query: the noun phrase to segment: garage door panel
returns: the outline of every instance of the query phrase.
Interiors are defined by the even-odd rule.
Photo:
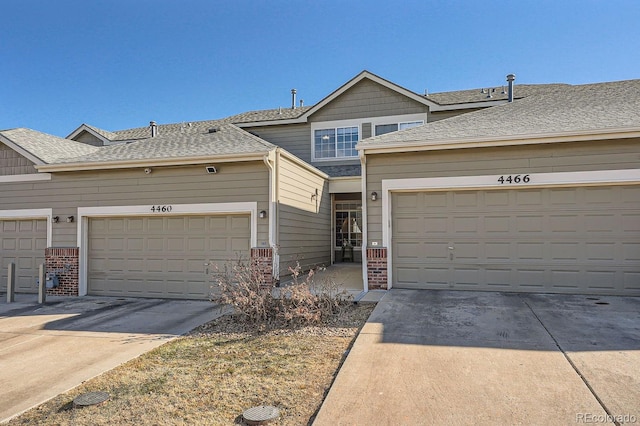
[[[640,243],[622,243],[623,251],[623,262],[636,262],[640,261]]]
[[[544,248],[544,243],[540,242],[515,242],[516,251],[515,249],[516,259],[524,261],[539,260],[539,261],[544,260],[545,251]]]
[[[100,295],[117,295],[147,297],[205,299],[209,297],[212,283],[209,275],[205,273],[205,264],[222,264],[241,253],[245,258],[249,256],[250,221],[247,215],[218,215],[206,216],[111,218],[91,218],[89,229],[89,293]]]
[[[47,221],[43,219],[13,219],[9,220],[0,220],[0,289],[6,292],[7,278],[7,265],[12,262],[16,265],[15,291],[21,293],[37,293],[38,289],[36,283],[39,264],[44,263],[44,255],[47,244]]]
[[[467,288],[474,285],[479,289],[490,290],[498,288],[508,291],[640,295],[638,279],[640,272],[640,186],[607,186],[603,187],[509,189],[485,191],[420,192],[402,195],[402,204],[398,195],[392,192],[392,273],[394,286],[420,288]],[[437,234],[426,226],[418,227],[414,224],[434,222],[440,220]],[[434,208],[429,201],[436,198],[447,203]],[[450,258],[447,246],[454,247]]]
[[[611,291],[615,289],[614,283],[616,282],[617,271],[613,270],[587,270],[585,276],[585,283],[587,289],[600,291],[605,290]]]
[[[501,216],[493,216],[489,215],[484,217],[484,229],[485,233],[500,234],[510,233],[510,224],[511,220],[509,216],[499,215]]]

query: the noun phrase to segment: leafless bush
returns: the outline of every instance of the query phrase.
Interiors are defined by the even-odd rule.
[[[240,259],[232,264],[225,265],[224,271],[219,271],[216,275],[217,292],[212,295],[212,300],[234,307],[237,315],[243,320],[250,323],[267,323],[275,325],[298,325],[317,324],[333,316],[341,315],[353,298],[348,292],[341,290],[334,280],[329,277],[318,279],[316,273],[320,268],[311,269],[305,274],[298,263],[289,269],[293,281],[288,285],[278,288],[264,285],[257,267]]]

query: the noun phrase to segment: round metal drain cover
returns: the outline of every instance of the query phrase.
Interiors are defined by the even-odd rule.
[[[73,400],[74,407],[83,407],[101,404],[109,399],[109,394],[106,392],[89,392],[80,395]]]
[[[270,421],[275,419],[279,417],[279,409],[275,407],[271,406],[258,406],[247,409],[243,414],[244,421],[250,425],[259,425]]]

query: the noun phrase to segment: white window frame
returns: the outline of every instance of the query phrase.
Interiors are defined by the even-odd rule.
[[[426,114],[422,113],[420,114],[412,114],[380,117],[377,117],[371,120],[372,130],[372,136],[376,136],[375,131],[375,126],[396,124],[399,127],[396,131],[400,130],[400,125],[413,122],[422,122],[422,124],[426,124],[427,120]]]
[[[375,132],[375,125],[385,124],[404,123],[418,121],[427,122],[427,113],[419,113],[417,114],[410,114],[375,117],[370,117],[358,119],[315,122],[311,122],[311,162],[318,162],[342,161],[351,160],[357,160],[359,156],[340,157],[320,158],[316,157],[315,150],[315,130],[334,129],[348,127],[358,127],[358,144],[362,139],[362,125],[365,123],[371,123],[371,131],[373,136]]]
[[[357,154],[353,156],[337,156],[337,130],[340,128],[345,128],[354,127],[358,129],[358,137],[356,144],[361,141],[362,133],[362,122],[344,121],[336,121],[332,122],[321,122],[312,124],[311,137],[311,145],[312,161],[316,161],[320,162],[322,161],[351,160],[359,158]],[[319,130],[335,130],[336,146],[336,156],[332,157],[316,157],[315,144],[315,132]]]

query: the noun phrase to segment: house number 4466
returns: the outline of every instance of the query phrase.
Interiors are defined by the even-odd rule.
[[[512,184],[529,183],[530,181],[530,175],[526,174],[527,175],[505,175],[501,176],[497,179],[500,184]]]

